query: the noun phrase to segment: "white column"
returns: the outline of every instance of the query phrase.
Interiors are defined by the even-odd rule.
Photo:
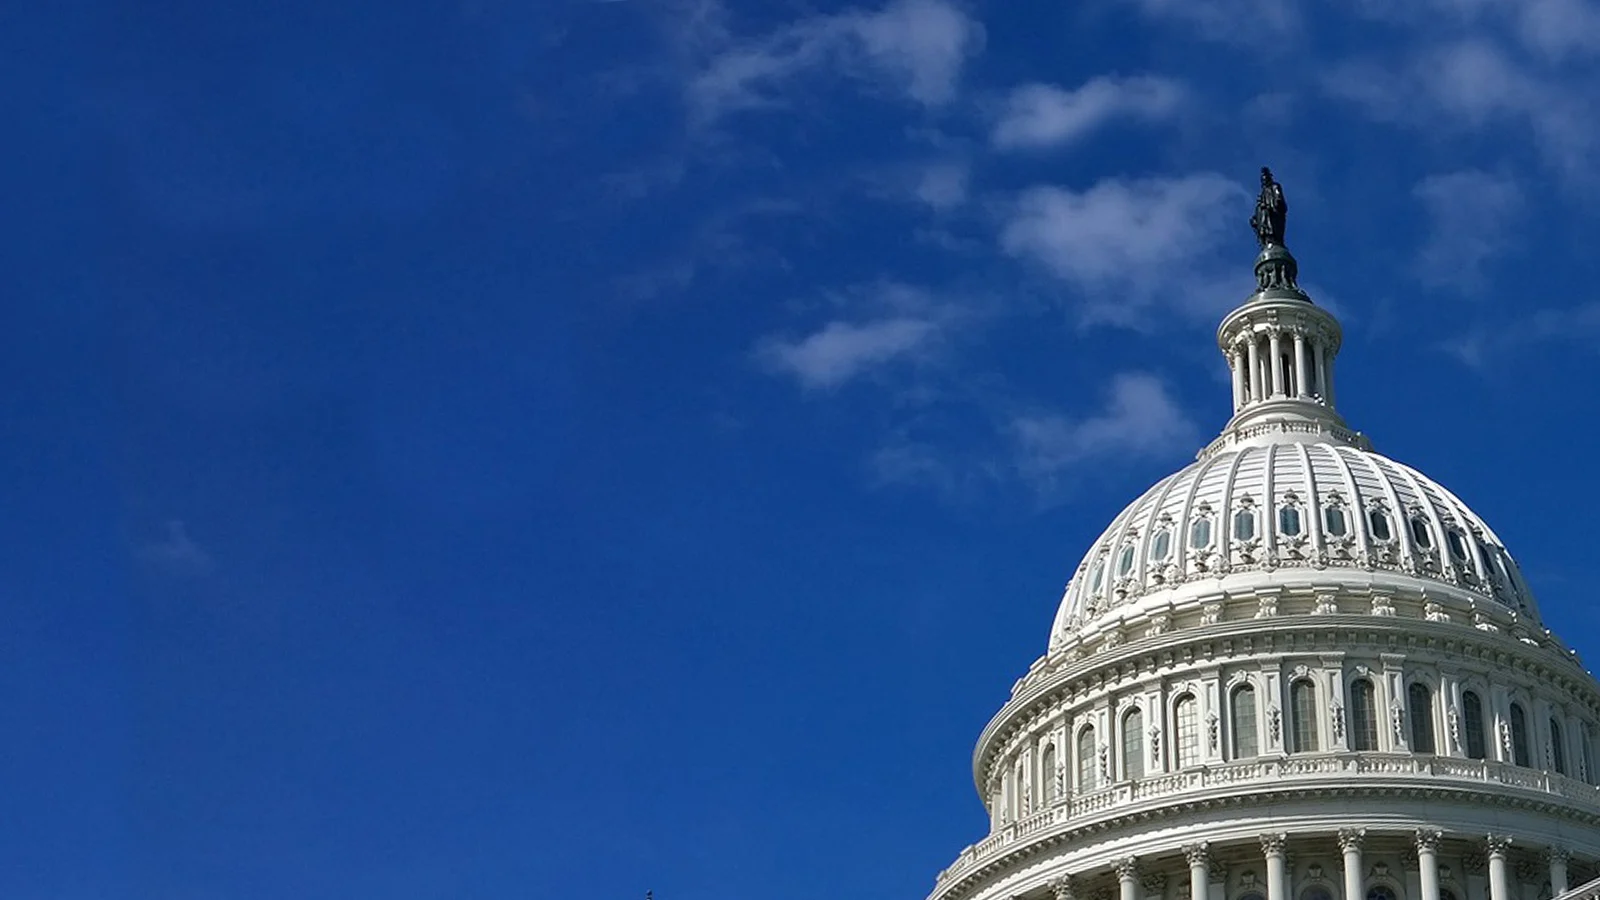
[[[1341,829],[1338,833],[1338,839],[1343,857],[1345,900],[1364,900],[1363,884],[1364,880],[1362,861],[1362,847],[1365,829]]]
[[[1266,862],[1267,900],[1286,900],[1286,874],[1285,853],[1287,838],[1286,834],[1280,833],[1272,835],[1262,835],[1260,839]],[[1504,898],[1495,898],[1495,900],[1504,900]]]
[[[1552,846],[1547,851],[1550,870],[1550,879],[1553,895],[1558,896],[1569,889],[1568,881],[1567,864],[1570,854],[1564,847]]]
[[[1295,397],[1304,398],[1309,395],[1308,384],[1308,365],[1306,341],[1302,333],[1296,332],[1293,337],[1294,343],[1295,375],[1294,379]]]
[[[1280,396],[1286,394],[1283,368],[1281,339],[1278,331],[1275,330],[1269,333],[1269,347],[1271,367],[1272,396]]]
[[[1324,402],[1331,406],[1331,401],[1328,400],[1328,382],[1322,343],[1320,341],[1312,343],[1312,364],[1316,372],[1317,390]]]
[[[1232,376],[1233,394],[1233,408],[1236,413],[1246,403],[1246,380],[1244,368],[1245,362],[1243,355],[1236,348],[1229,352],[1228,359]]]
[[[1195,844],[1186,845],[1182,848],[1190,869],[1190,900],[1208,900],[1207,890],[1209,879],[1209,858],[1208,843],[1203,842]]]
[[[1507,851],[1511,843],[1510,837],[1501,835],[1488,835],[1486,839],[1487,846],[1490,889],[1490,900],[1513,900],[1508,876],[1507,861]]]
[[[1138,879],[1136,858],[1130,856],[1115,863],[1115,869],[1119,880],[1120,894],[1120,900],[1139,900],[1138,893]]]
[[[1441,831],[1425,828],[1416,830],[1416,845],[1419,867],[1421,894],[1421,900],[1440,900],[1439,879],[1437,852]]]
[[[1259,343],[1252,334],[1252,338],[1247,347],[1247,361],[1249,369],[1249,393],[1251,401],[1260,401],[1264,396],[1261,375],[1261,368],[1259,356]]]

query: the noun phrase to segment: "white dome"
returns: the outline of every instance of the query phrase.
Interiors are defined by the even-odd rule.
[[[1280,579],[1296,568],[1323,572],[1316,580],[1348,582],[1329,569],[1371,573],[1366,580],[1423,579],[1482,596],[1537,623],[1537,609],[1517,567],[1489,526],[1451,493],[1418,471],[1371,451],[1331,441],[1300,441],[1224,447],[1154,485],[1117,516],[1085,556],[1067,587],[1052,632],[1051,646],[1123,607],[1167,604],[1201,591],[1184,588],[1246,572],[1277,572]]]

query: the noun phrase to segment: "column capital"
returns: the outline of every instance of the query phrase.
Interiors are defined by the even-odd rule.
[[[1199,842],[1185,845],[1181,848],[1189,867],[1209,866],[1210,855],[1208,842]]]
[[[1425,827],[1416,830],[1415,835],[1416,847],[1419,853],[1426,852],[1436,852],[1443,833],[1438,829]]]
[[[1115,872],[1120,880],[1132,880],[1137,879],[1138,875],[1137,857],[1130,856],[1116,861],[1113,865]]]
[[[1263,853],[1269,857],[1283,855],[1286,847],[1287,839],[1287,833],[1279,833],[1275,834],[1266,834],[1259,837]]]
[[[1348,853],[1353,851],[1359,852],[1362,848],[1366,832],[1364,828],[1345,828],[1339,830],[1337,838],[1342,852]]]
[[[1073,876],[1069,874],[1057,877],[1049,883],[1049,889],[1054,900],[1075,900]]]
[[[1485,838],[1485,844],[1488,856],[1492,859],[1497,858],[1504,860],[1513,841],[1511,837],[1507,835],[1488,834]]]
[[[1564,847],[1556,845],[1552,845],[1544,850],[1541,855],[1545,862],[1566,864],[1570,859],[1571,855],[1571,851]]]

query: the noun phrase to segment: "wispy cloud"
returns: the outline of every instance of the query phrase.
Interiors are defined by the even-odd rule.
[[[1185,95],[1184,87],[1174,80],[1152,76],[1127,77],[1102,76],[1092,79],[1075,89],[1067,90],[1049,84],[1027,84],[1014,89],[1007,99],[991,134],[991,142],[997,148],[1007,150],[1052,148],[1077,141],[1113,120],[1124,119],[1151,121],[1166,118],[1178,109]]]
[[[1117,375],[1112,381],[1105,407],[1091,416],[1076,419],[1053,413],[1022,415],[1010,422],[1018,472],[1026,481],[1042,489],[1054,489],[1062,479],[1087,462],[1110,458],[1145,458],[1160,457],[1194,449],[1200,432],[1158,377],[1147,373],[1130,372]]]
[[[970,191],[970,166],[964,162],[938,162],[921,167],[917,175],[912,193],[917,200],[933,210],[943,212],[959,207],[967,201]]]
[[[1201,36],[1209,40],[1235,44],[1251,44],[1262,46],[1264,41],[1278,41],[1297,32],[1301,24],[1301,14],[1299,4],[1290,0],[1127,0],[1148,18],[1170,22],[1194,29]],[[1271,43],[1266,43],[1267,52],[1274,52],[1277,48]]]
[[[1497,362],[1503,362],[1509,355],[1536,346],[1560,343],[1570,343],[1591,350],[1600,345],[1600,301],[1593,301],[1572,307],[1543,309],[1497,325],[1478,328],[1441,343],[1440,348],[1470,367],[1484,369]]]
[[[1484,286],[1484,264],[1510,247],[1510,229],[1523,207],[1524,199],[1521,187],[1510,177],[1473,170],[1464,170],[1428,177],[1416,185],[1413,192],[1428,212],[1431,230],[1420,252],[1421,265],[1416,272],[1425,283],[1451,286],[1469,293]]]
[[[835,303],[850,307],[851,315],[835,318],[802,336],[769,336],[757,342],[751,354],[758,365],[770,373],[791,377],[804,389],[814,391],[833,390],[857,378],[896,365],[926,361],[935,350],[944,330],[962,314],[954,305],[910,284],[882,282],[850,289],[835,297]]]
[[[1052,186],[1037,186],[1022,192],[1010,210],[999,237],[1003,250],[1012,256],[1033,261],[1081,292],[1086,318],[1136,326],[1158,302],[1189,311],[1193,284],[1184,284],[1188,277],[1203,282],[1211,277],[1195,275],[1211,265],[1213,252],[1228,229],[1239,230],[1236,218],[1247,195],[1240,185],[1216,174],[1204,173],[1175,178],[1106,179],[1081,192]]]
[[[806,389],[829,389],[838,387],[865,371],[909,356],[925,346],[934,335],[936,327],[932,321],[910,318],[888,318],[861,323],[832,321],[810,335],[795,340],[769,339],[757,347],[757,359],[771,370],[791,375]]]
[[[1354,103],[1375,119],[1420,129],[1445,129],[1459,131],[1496,129],[1498,134],[1528,133],[1536,150],[1561,174],[1576,181],[1593,183],[1592,161],[1600,150],[1600,128],[1596,121],[1597,106],[1586,90],[1576,90],[1573,81],[1543,73],[1510,56],[1494,42],[1478,38],[1468,38],[1425,48],[1411,58],[1397,62],[1373,59],[1352,61],[1332,68],[1322,83],[1330,95]]]
[[[736,112],[783,106],[784,91],[801,75],[837,73],[865,80],[880,89],[929,108],[949,103],[955,96],[966,59],[981,50],[984,38],[982,26],[950,0],[896,0],[877,12],[852,11],[803,19],[760,38],[731,45],[713,55],[688,84],[687,97],[693,121],[704,126]]]
[[[169,520],[165,524],[161,534],[134,545],[134,554],[142,563],[170,575],[189,576],[203,575],[211,570],[213,564],[212,557],[190,537],[186,524],[180,520]]]

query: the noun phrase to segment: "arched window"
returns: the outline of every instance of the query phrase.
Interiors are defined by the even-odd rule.
[[[1131,570],[1134,559],[1134,548],[1132,544],[1128,544],[1123,549],[1119,555],[1117,563],[1117,574],[1119,578],[1128,575]]]
[[[1170,530],[1163,528],[1157,532],[1152,541],[1151,554],[1151,559],[1157,563],[1165,561],[1170,552],[1172,537]]]
[[[1517,766],[1527,767],[1531,765],[1531,757],[1528,740],[1526,716],[1522,706],[1516,703],[1511,703],[1509,712],[1513,762]]]
[[[1286,505],[1279,508],[1279,530],[1281,534],[1292,537],[1301,534],[1301,518],[1299,509],[1292,505]]]
[[[1058,789],[1058,781],[1059,777],[1057,751],[1053,743],[1046,746],[1043,752],[1041,766],[1042,770],[1043,788],[1042,793],[1044,806],[1053,805],[1059,798]]]
[[[1239,686],[1232,692],[1230,708],[1231,720],[1232,757],[1236,759],[1249,758],[1258,755],[1259,751],[1256,694],[1252,685],[1244,684]]]
[[[1482,703],[1478,694],[1472,691],[1465,691],[1462,696],[1462,719],[1463,741],[1466,753],[1469,758],[1482,760],[1486,758],[1486,746]]]
[[[1325,887],[1313,885],[1304,889],[1299,896],[1300,900],[1332,900],[1332,896],[1329,890]]]
[[[1373,538],[1379,540],[1389,540],[1393,537],[1389,518],[1386,512],[1381,509],[1375,508],[1369,511],[1369,529]]]
[[[1431,527],[1425,518],[1421,516],[1415,516],[1410,521],[1410,525],[1412,537],[1417,546],[1423,549],[1430,549],[1433,545],[1433,540]]]
[[[1259,892],[1252,891],[1239,896],[1236,900],[1266,900],[1266,898]]]
[[[1377,716],[1374,685],[1369,679],[1361,678],[1351,682],[1349,702],[1349,724],[1351,749],[1359,751],[1374,751],[1378,749],[1377,742],[1378,737]]]
[[[1190,535],[1190,547],[1194,549],[1203,549],[1210,546],[1212,538],[1212,524],[1210,518],[1205,515],[1195,519],[1191,526]]]
[[[1446,533],[1446,541],[1451,556],[1459,562],[1465,562],[1468,558],[1467,546],[1462,535],[1458,530],[1451,528]]]
[[[1408,687],[1407,702],[1410,724],[1410,736],[1412,751],[1419,753],[1436,753],[1435,747],[1432,700],[1431,690],[1425,683],[1414,682]]]
[[[1328,535],[1336,537],[1342,537],[1348,532],[1348,525],[1343,507],[1335,506],[1329,506],[1324,510],[1325,528]]]
[[[1080,731],[1077,740],[1077,782],[1080,792],[1093,791],[1098,785],[1095,729],[1091,725]]]
[[[1550,733],[1551,760],[1554,771],[1563,775],[1567,774],[1562,730],[1557,720],[1553,717],[1549,721]]]
[[[1314,752],[1318,750],[1317,714],[1316,693],[1314,684],[1308,678],[1294,681],[1290,689],[1290,753]]]
[[[1091,570],[1091,579],[1090,590],[1091,594],[1098,595],[1103,584],[1105,563],[1103,556],[1095,562]]]
[[[1440,900],[1458,900],[1458,895],[1453,891],[1447,888],[1440,888]]]
[[[1139,779],[1144,776],[1143,725],[1142,711],[1136,708],[1129,711],[1122,719],[1122,749],[1124,777],[1128,779]]]
[[[1200,745],[1200,732],[1197,700],[1193,695],[1185,694],[1174,703],[1174,714],[1176,725],[1176,738],[1175,745],[1177,766],[1181,768],[1199,764],[1201,760]]]
[[[1247,541],[1255,538],[1256,520],[1254,511],[1247,507],[1239,510],[1235,513],[1233,521],[1234,527],[1234,538],[1241,541]]]
[[[1396,900],[1396,896],[1394,890],[1385,884],[1374,885],[1368,889],[1366,896],[1366,900]]]

